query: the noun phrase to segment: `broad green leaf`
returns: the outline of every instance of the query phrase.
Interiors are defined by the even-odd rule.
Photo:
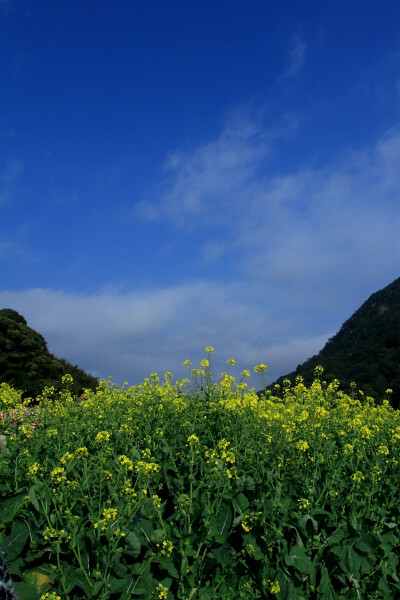
[[[361,557],[356,551],[351,544],[348,544],[344,546],[337,546],[332,548],[333,553],[339,557],[340,561],[340,565],[343,570],[349,575],[359,575],[360,569],[362,565]]]
[[[150,538],[150,539],[154,544],[161,543],[164,539],[165,541],[165,532],[161,529],[156,529],[151,533]]]
[[[227,566],[232,564],[233,560],[233,555],[232,551],[228,546],[224,545],[224,546],[212,551],[212,553],[217,562],[223,566]]]
[[[125,538],[126,544],[125,549],[125,553],[126,553],[136,559],[139,555],[141,550],[141,544],[139,539],[135,533],[129,530]]]
[[[239,493],[232,501],[232,503],[236,512],[240,513],[240,514],[244,512],[249,505],[249,501],[243,493]]]
[[[249,546],[253,548],[254,549],[249,548],[249,554],[251,554],[255,560],[263,560],[264,558],[264,553],[259,546],[256,539],[251,533],[248,533],[243,535],[243,546]]]
[[[28,583],[20,582],[14,582],[14,588],[18,598],[22,600],[38,600],[41,596],[37,590],[34,585],[29,585]]]
[[[125,589],[129,586],[129,584],[131,581],[131,577],[125,577],[121,579],[114,578],[110,578],[109,582],[111,586],[110,591],[110,593],[114,593],[119,592]]]
[[[233,516],[233,511],[229,505],[222,505],[222,506],[218,514],[213,516],[210,518],[209,531],[211,536],[219,543],[223,543],[226,539],[229,533],[229,530],[232,524]]]
[[[7,561],[12,561],[16,559],[22,552],[27,541],[29,536],[29,531],[27,526],[25,522],[17,520],[13,522],[11,532],[11,534],[3,540],[2,545],[2,549],[5,555]]]
[[[338,597],[333,587],[326,567],[322,567],[322,575],[320,584],[318,588],[319,596],[319,600],[337,600]]]
[[[24,500],[26,493],[22,493],[15,496],[4,501],[0,505],[0,522],[5,524],[13,520],[23,505],[25,501]]]
[[[371,533],[366,533],[361,535],[358,540],[354,543],[355,547],[363,552],[372,554],[375,550],[379,544],[379,538]]]
[[[285,561],[288,566],[292,566],[301,572],[306,574],[313,575],[315,574],[315,567],[313,563],[309,558],[303,548],[297,547],[299,546],[294,546],[290,552],[290,554],[285,557]]]
[[[208,588],[202,587],[204,588],[199,588],[197,591],[199,599],[200,600],[213,600],[213,597],[210,592],[209,588]]]
[[[172,558],[164,557],[160,557],[156,562],[167,571],[168,574],[174,579],[179,579],[179,573],[174,564]]]
[[[316,520],[310,515],[306,514],[301,516],[298,520],[298,526],[300,530],[305,536],[306,538],[311,537],[318,531],[318,524]]]
[[[43,484],[35,484],[35,485],[31,487],[28,494],[31,502],[37,511],[40,511],[40,507],[36,494],[38,492],[43,488]]]
[[[325,546],[332,546],[336,544],[342,540],[347,534],[347,528],[345,524],[341,524],[333,533],[328,536],[324,543]]]

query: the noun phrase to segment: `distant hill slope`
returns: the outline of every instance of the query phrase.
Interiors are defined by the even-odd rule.
[[[77,366],[73,366],[64,359],[59,359],[49,352],[44,337],[29,327],[24,317],[14,310],[7,308],[0,310],[0,383],[5,382],[23,391],[25,397],[35,397],[40,394],[45,386],[59,386],[63,375],[67,373],[71,374],[74,380],[72,387],[76,395],[83,388],[95,389],[98,384],[98,379],[88,374]]]
[[[298,375],[303,376],[306,386],[312,382],[315,368],[319,364],[324,368],[323,379],[329,382],[336,377],[340,382],[340,390],[349,391],[351,382],[356,381],[357,388],[378,401],[383,399],[387,388],[393,389],[392,403],[397,409],[400,405],[400,277],[386,287],[370,296],[366,302],[343,324],[339,332],[327,342],[324,348],[316,355],[297,367],[295,371],[281,377],[268,388],[272,389],[276,383],[281,384],[284,379],[289,379],[293,382]]]

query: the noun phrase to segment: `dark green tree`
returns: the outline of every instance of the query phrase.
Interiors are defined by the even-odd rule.
[[[43,336],[28,326],[24,317],[14,310],[7,308],[0,310],[0,383],[5,382],[23,391],[25,397],[35,397],[40,394],[45,386],[60,386],[62,376],[67,373],[71,374],[74,379],[73,390],[76,394],[83,388],[95,389],[98,384],[98,380],[78,367],[72,365],[63,359],[59,359],[49,352],[46,341]]]
[[[342,391],[351,392],[350,383],[354,381],[359,389],[379,402],[385,398],[385,392],[388,388],[393,390],[392,405],[398,409],[400,405],[400,277],[386,287],[373,294],[342,326],[339,332],[329,340],[321,351],[296,368],[294,372],[280,378],[268,388],[272,391],[275,383],[281,384],[284,379],[295,381],[296,376],[302,376],[307,386],[313,381],[315,366],[320,365],[324,368],[323,379],[329,383],[334,378],[339,379]]]

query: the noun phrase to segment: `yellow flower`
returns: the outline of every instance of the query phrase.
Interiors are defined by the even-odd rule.
[[[200,361],[200,366],[203,367],[209,367],[210,365],[209,360],[205,359],[204,359]]]
[[[229,358],[227,361],[228,366],[233,366],[237,363],[236,362],[233,358]]]
[[[209,346],[205,348],[205,352],[208,354],[212,353],[214,352],[214,348],[211,346]]]
[[[187,439],[187,441],[190,447],[191,446],[199,443],[199,439],[196,435],[192,434],[194,435],[190,435]]]
[[[167,599],[168,589],[168,588],[159,583],[156,587],[157,597],[159,600],[163,600]]]
[[[345,455],[349,455],[353,454],[354,448],[352,444],[345,444],[344,448],[343,450]]]
[[[255,373],[267,372],[267,366],[264,364],[258,364],[260,365],[256,365],[254,368]]]
[[[241,374],[241,378],[250,378],[251,374],[249,370],[243,370]]]
[[[305,452],[309,447],[309,445],[307,441],[303,440],[299,440],[296,444],[296,448],[301,451]]]
[[[104,442],[102,441],[108,442],[110,438],[110,433],[106,431],[101,431],[96,435],[95,440],[98,443]]]
[[[304,498],[300,498],[299,500],[298,498],[299,508],[300,509],[307,509],[310,504],[309,500]]]
[[[29,476],[35,476],[39,470],[39,464],[36,462],[30,466],[28,470]]]
[[[125,455],[120,455],[119,458],[120,463],[121,461],[121,465],[126,467],[128,471],[129,470],[133,470],[133,463],[131,459],[130,459]]]
[[[270,591],[272,594],[276,594],[280,592],[280,587],[279,582],[278,580],[274,582],[270,582],[271,584]]]
[[[61,457],[60,461],[63,465],[64,464],[73,458],[73,454],[67,452]]]
[[[139,473],[141,473],[147,475],[153,473],[159,472],[159,468],[158,464],[154,463],[147,463],[143,461],[138,461],[136,465],[135,466],[135,470]]]
[[[357,484],[360,484],[365,478],[361,471],[356,471],[352,476],[352,481]]]
[[[83,457],[84,456],[88,456],[88,451],[86,447],[81,447],[76,450],[76,455],[79,456]]]

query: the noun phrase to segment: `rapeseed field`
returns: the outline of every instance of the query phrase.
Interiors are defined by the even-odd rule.
[[[0,387],[0,433],[5,438],[0,450],[0,545],[21,600],[135,599],[196,600],[274,599],[283,600],[397,600],[400,596],[399,564],[400,482],[400,413],[390,407],[390,393],[379,403],[355,390],[349,396],[340,391],[339,382],[324,384],[322,367],[317,367],[313,384],[307,389],[300,378],[260,397],[246,384],[251,372],[244,370],[237,382],[229,371],[236,361],[228,359],[226,372],[216,378],[212,368],[213,348],[208,347],[198,369],[185,360],[189,378],[175,381],[171,372],[160,378],[155,372],[138,387],[119,387],[103,380],[95,393],[88,390],[78,399],[70,393],[71,376],[64,376],[62,392],[46,388],[35,406],[21,400],[21,393],[4,383]],[[259,365],[254,369],[263,379],[267,366]]]

